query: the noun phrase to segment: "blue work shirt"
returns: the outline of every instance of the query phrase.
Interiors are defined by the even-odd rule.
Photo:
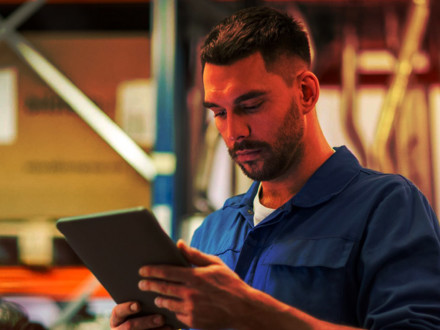
[[[335,323],[371,329],[440,329],[440,231],[438,221],[427,200],[415,186],[402,176],[381,173],[363,168],[346,147],[340,147],[313,175],[295,196],[255,227],[253,223],[253,201],[260,182],[255,182],[246,194],[233,197],[227,200],[222,208],[208,216],[193,236],[192,245],[206,253],[218,256],[248,284],[319,319]]]

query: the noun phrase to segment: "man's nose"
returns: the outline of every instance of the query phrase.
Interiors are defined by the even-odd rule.
[[[250,134],[250,127],[246,119],[242,116],[234,114],[227,116],[227,136],[228,140],[232,142],[239,141],[249,136]]]

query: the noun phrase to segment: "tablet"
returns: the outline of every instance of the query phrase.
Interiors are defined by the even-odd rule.
[[[135,316],[154,314],[163,314],[167,324],[176,328],[188,328],[177,320],[174,313],[162,308],[158,308],[153,302],[158,293],[139,291],[138,284],[141,277],[137,274],[142,265],[163,264],[181,266],[190,266],[169,236],[164,231],[152,213],[143,207],[134,208],[74,217],[62,218],[57,221],[56,225],[59,231],[64,235],[67,242],[86,266],[90,270],[109,293],[117,304],[128,301],[139,301],[142,311]]]

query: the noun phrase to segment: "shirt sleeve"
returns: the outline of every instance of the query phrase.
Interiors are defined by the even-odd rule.
[[[440,329],[440,233],[438,220],[425,197],[410,182],[406,182],[395,189],[389,191],[373,213],[367,229],[363,238],[363,245],[358,270],[360,280],[358,310],[358,316],[365,328],[386,330],[391,329]]]

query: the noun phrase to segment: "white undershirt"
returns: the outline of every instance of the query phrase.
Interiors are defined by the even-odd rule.
[[[256,226],[263,220],[273,212],[276,210],[271,208],[266,207],[260,203],[260,198],[259,198],[261,187],[261,182],[257,193],[254,199],[253,205],[254,211],[254,226]]]

